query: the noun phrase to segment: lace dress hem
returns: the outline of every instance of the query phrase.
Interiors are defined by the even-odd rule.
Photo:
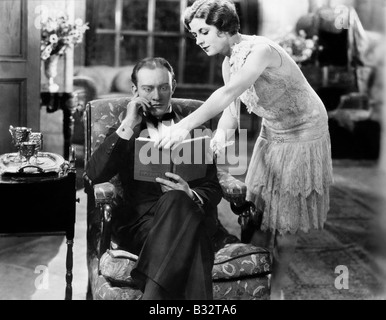
[[[251,201],[256,204],[257,209],[263,212],[262,230],[277,230],[281,233],[294,233],[300,230],[307,232],[311,229],[322,229],[329,209],[329,188],[333,181],[330,137],[328,131],[321,131],[317,126],[303,133],[303,138],[293,142],[294,131],[280,138],[272,135],[268,141],[264,133],[264,126],[262,132],[256,142],[250,163],[246,179],[247,190],[247,200]]]

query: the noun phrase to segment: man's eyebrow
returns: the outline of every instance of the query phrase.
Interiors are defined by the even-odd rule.
[[[148,85],[144,84],[140,86],[143,87],[148,87],[153,88],[156,86],[152,85]],[[157,86],[160,86],[170,85],[170,83],[168,82],[164,82],[166,83],[162,83]]]

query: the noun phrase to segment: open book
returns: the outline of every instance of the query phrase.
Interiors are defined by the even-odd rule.
[[[141,137],[135,139],[134,179],[137,180],[154,182],[156,177],[168,179],[165,175],[167,171],[178,175],[187,182],[205,177],[208,164],[213,164],[213,156],[211,152],[209,136],[202,136],[185,140],[174,149],[159,149],[154,147],[154,139]]]

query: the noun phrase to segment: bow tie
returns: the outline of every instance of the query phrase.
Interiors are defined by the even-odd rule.
[[[155,127],[157,127],[159,122],[167,121],[175,118],[175,113],[172,109],[172,111],[168,113],[166,113],[159,118],[157,118],[151,114],[149,113],[145,118],[146,120],[151,122]]]

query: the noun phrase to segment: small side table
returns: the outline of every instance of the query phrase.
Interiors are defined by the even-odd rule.
[[[74,236],[76,212],[76,179],[75,158],[70,161],[72,162],[64,161],[60,172],[51,174],[8,175],[0,175],[0,192],[2,199],[8,203],[2,205],[13,209],[7,214],[2,214],[0,226],[0,237],[62,235],[66,236],[67,249],[66,262],[66,277],[65,300],[72,300],[72,294],[73,242]]]
[[[41,106],[46,106],[46,110],[50,113],[55,112],[59,109],[63,111],[63,128],[64,144],[64,148],[63,155],[66,160],[69,156],[69,148],[71,144],[72,137],[74,130],[74,118],[73,116],[77,106],[77,94],[69,92],[41,92]]]

